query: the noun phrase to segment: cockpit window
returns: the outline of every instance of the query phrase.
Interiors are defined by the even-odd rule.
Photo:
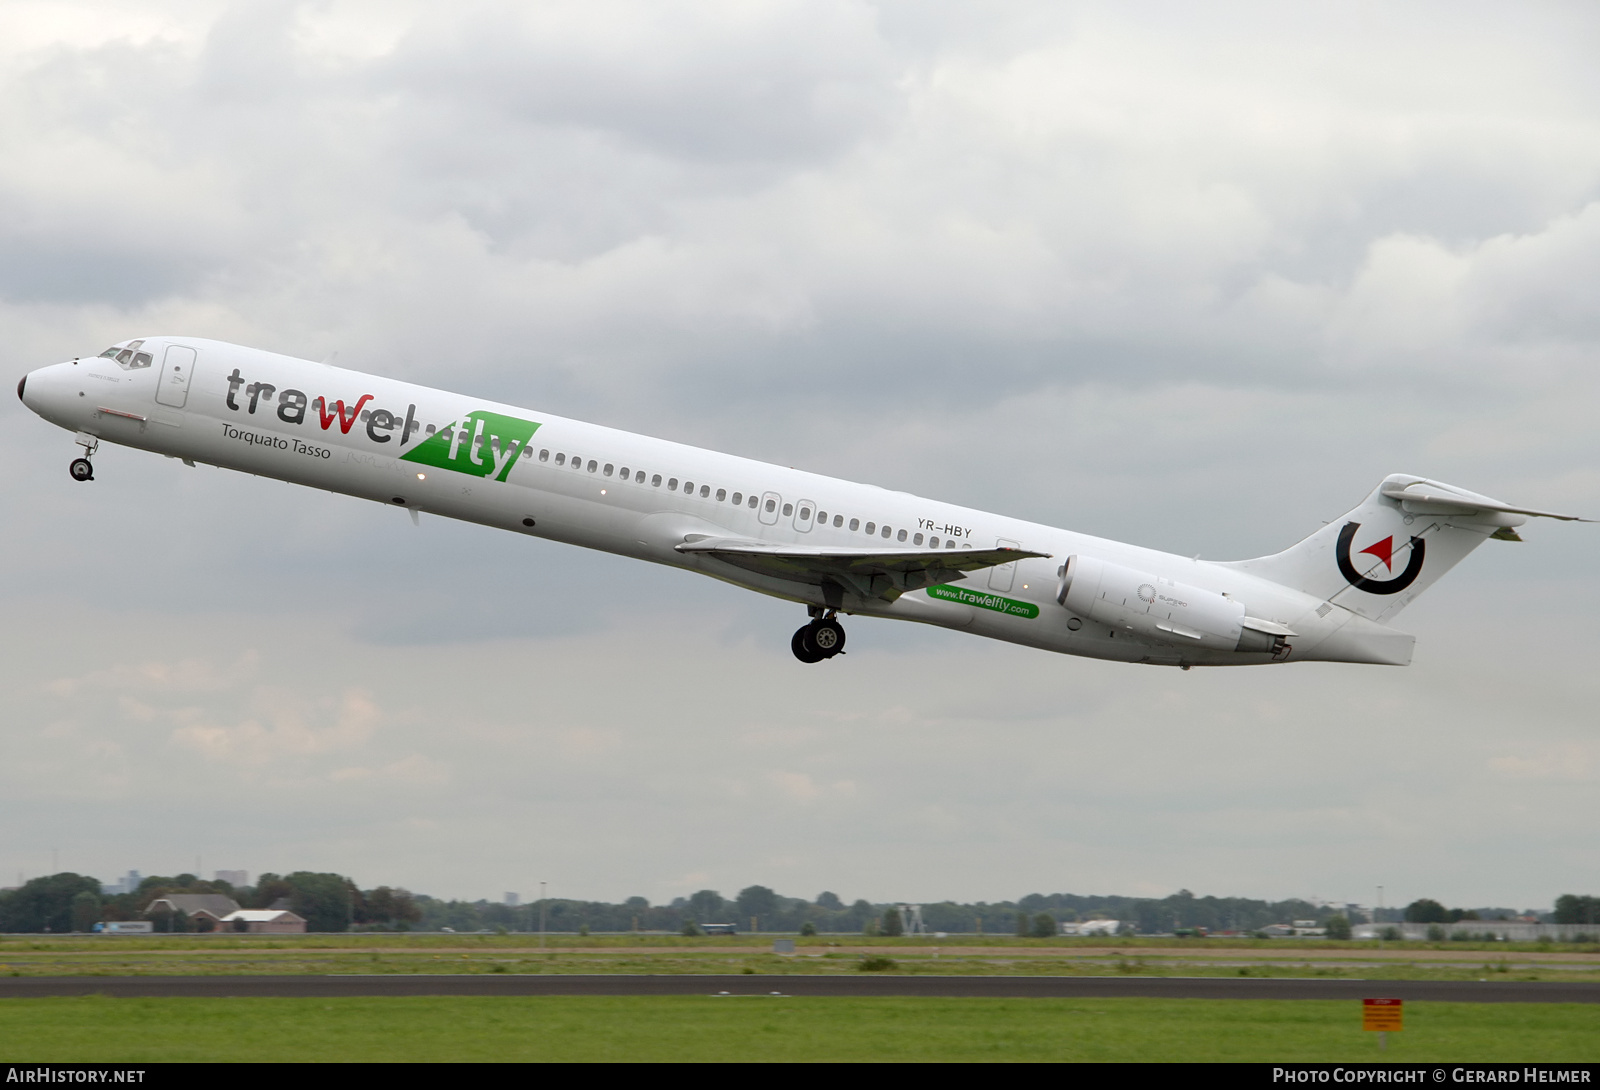
[[[121,366],[126,369],[149,367],[152,361],[151,354],[137,351],[145,342],[141,339],[129,342],[125,347],[113,346],[100,354],[102,358],[112,358]]]

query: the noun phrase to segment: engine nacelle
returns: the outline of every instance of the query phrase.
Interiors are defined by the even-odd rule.
[[[1277,635],[1248,627],[1244,605],[1226,596],[1097,559],[1076,555],[1067,560],[1057,597],[1059,603],[1076,614],[1141,637],[1180,647],[1198,647],[1226,651],[1275,653],[1283,642]]]

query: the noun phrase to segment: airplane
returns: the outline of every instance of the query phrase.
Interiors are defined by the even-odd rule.
[[[26,407],[74,435],[85,452],[69,464],[73,480],[94,480],[92,459],[102,441],[406,508],[413,520],[427,513],[686,569],[805,606],[810,620],[791,636],[792,654],[805,664],[826,661],[845,651],[843,616],[863,615],[919,622],[1070,655],[1181,667],[1324,661],[1408,666],[1415,639],[1386,623],[1486,539],[1521,541],[1515,529],[1532,517],[1593,521],[1514,505],[1420,476],[1390,474],[1352,510],[1279,553],[1234,562],[1203,561],[879,488],[214,340],[154,335],[118,343],[98,355],[34,369],[17,384]]]

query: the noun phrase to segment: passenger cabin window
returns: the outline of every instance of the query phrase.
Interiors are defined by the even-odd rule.
[[[924,536],[920,533],[916,533],[913,538],[913,544],[920,546],[924,543]]]
[[[614,464],[608,463],[605,464],[603,472],[605,476],[609,477],[613,476],[615,467]],[[593,471],[593,467],[591,465],[591,471]]]
[[[662,476],[658,474],[652,476],[651,483],[653,487],[659,487],[662,483]]]
[[[726,496],[727,494],[725,489],[718,488],[716,492],[716,498],[718,502],[725,502]]]
[[[866,523],[865,529],[865,533],[870,536],[876,532],[876,524],[870,521]]]
[[[555,457],[555,463],[557,466],[561,466],[565,465],[566,457],[564,453],[557,453]]]
[[[619,476],[622,481],[626,481],[630,480],[630,470],[628,467],[624,467],[619,471]]]
[[[833,516],[833,526],[837,528],[842,526],[843,522],[843,516],[837,514]]]
[[[590,458],[587,468],[588,472],[593,473],[597,470],[598,464],[596,460]]]
[[[710,487],[707,485],[701,485],[700,490],[700,494],[701,498],[709,498],[710,492]]]
[[[930,537],[929,542],[929,546],[934,549],[939,548],[939,538],[935,537]]]
[[[859,520],[855,518],[849,519],[849,530],[854,531],[858,530],[860,526]]]
[[[539,462],[548,462],[550,457],[551,452],[547,449],[541,449],[539,456]]]
[[[807,521],[811,518],[811,512],[809,508],[802,507],[799,516],[800,520]]]
[[[524,446],[521,451],[520,457],[524,459],[532,459],[532,448],[528,446]]]
[[[948,550],[956,548],[956,541],[953,539],[947,539],[944,547]]]
[[[742,505],[743,499],[742,493],[736,492],[733,493],[731,501],[733,505],[737,506]]]
[[[776,507],[776,501],[769,499],[766,503],[765,510],[770,513],[774,511]]]
[[[891,528],[886,525],[881,528],[881,538],[888,539],[891,535]]]
[[[683,487],[684,493],[692,495],[694,488],[693,482],[685,480]]]
[[[676,491],[678,484],[678,480],[675,478],[670,478],[667,486],[670,491]]]
[[[748,506],[752,509],[756,509],[758,506],[758,497],[752,494],[748,499]]]

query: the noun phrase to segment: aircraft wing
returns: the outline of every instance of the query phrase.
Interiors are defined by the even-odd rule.
[[[969,572],[1029,558],[1046,558],[1051,554],[1008,548],[944,550],[932,549],[907,550],[778,544],[745,539],[691,535],[675,549],[684,553],[709,555],[745,570],[816,586],[835,585],[860,597],[893,601],[904,593],[965,578]]]

